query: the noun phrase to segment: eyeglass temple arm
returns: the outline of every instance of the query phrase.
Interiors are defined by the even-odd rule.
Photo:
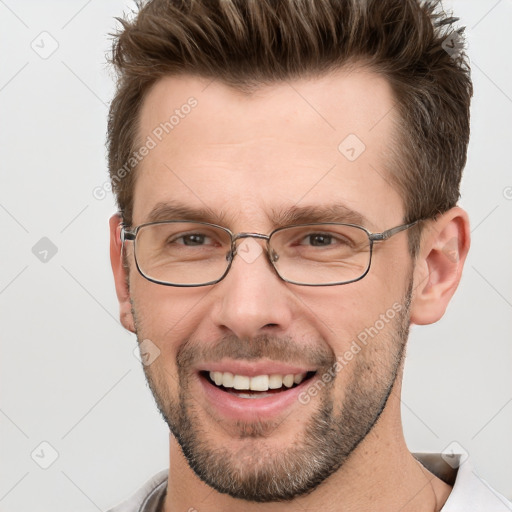
[[[371,233],[369,236],[370,240],[375,241],[380,241],[389,239],[390,237],[415,225],[420,221],[418,220],[411,223],[402,225],[392,228],[380,233]],[[136,232],[128,231],[125,227],[121,227],[120,236],[122,243],[126,240],[135,240],[136,236]],[[251,233],[241,233],[232,240],[233,245],[236,240],[243,238],[252,237],[260,238],[268,240],[268,236],[259,234]]]
[[[122,242],[124,243],[124,241],[129,240],[135,240],[136,236],[136,233],[129,231],[124,227],[121,227],[120,235],[121,241]]]
[[[369,235],[370,240],[375,241],[379,241],[386,240],[396,234],[400,232],[408,229],[417,224],[419,221],[419,220],[393,228],[392,228],[380,233],[373,233]]]

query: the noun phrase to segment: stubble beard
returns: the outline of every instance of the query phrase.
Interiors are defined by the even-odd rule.
[[[171,396],[165,372],[155,372],[149,367],[143,367],[158,408],[180,446],[191,468],[200,479],[217,491],[239,499],[260,503],[292,500],[311,492],[342,466],[375,425],[383,410],[397,378],[403,361],[409,329],[409,314],[412,286],[411,282],[402,302],[402,308],[390,322],[385,337],[383,332],[362,349],[377,355],[371,360],[360,351],[342,372],[350,371],[351,375],[345,387],[343,404],[337,404],[334,398],[336,377],[321,390],[316,409],[312,412],[303,429],[288,446],[278,449],[272,441],[272,433],[281,426],[275,422],[230,423],[225,442],[214,443],[204,423],[205,415],[198,412],[198,403],[189,391],[191,379],[194,374],[190,369],[204,347],[184,342],[177,356],[179,396]],[[216,355],[227,354],[236,359],[255,359],[268,356],[287,362],[291,350],[293,355],[292,341],[263,336],[246,344],[232,337],[223,338],[217,345]],[[336,360],[335,355],[325,349],[317,351],[313,358],[321,369],[314,378],[320,377],[334,367]],[[383,350],[372,351],[371,343],[384,343],[389,349],[386,355],[386,361],[382,361]],[[236,431],[236,451],[229,448],[229,441],[232,437]],[[144,339],[141,332],[137,330],[138,339]],[[297,353],[304,353],[303,346]],[[280,421],[286,423],[286,417]]]

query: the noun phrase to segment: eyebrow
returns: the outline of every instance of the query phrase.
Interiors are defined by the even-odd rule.
[[[327,204],[329,205],[293,206],[287,209],[273,210],[271,219],[276,227],[296,224],[335,222],[348,223],[366,226],[368,221],[364,215],[341,204]]]
[[[271,209],[271,213],[267,216],[275,228],[298,224],[335,222],[356,224],[367,227],[370,223],[364,215],[341,204],[299,206],[295,205],[288,208]],[[196,208],[174,201],[157,203],[150,212],[145,223],[158,222],[173,220],[187,220],[199,222],[206,222],[226,226],[237,217],[227,216],[225,212],[216,212],[207,207]]]
[[[200,222],[207,222],[222,225],[227,221],[225,214],[221,213],[217,213],[207,207],[201,208],[194,208],[175,201],[169,202],[160,202],[155,205],[149,214],[146,222],[158,222],[172,220],[188,220]]]

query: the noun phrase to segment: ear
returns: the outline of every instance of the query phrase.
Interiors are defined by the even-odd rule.
[[[127,278],[127,274],[123,264],[123,248],[121,240],[122,217],[118,214],[114,214],[110,219],[110,256],[116,291],[120,307],[120,320],[123,326],[128,330],[135,333],[135,327],[130,300],[130,296]]]
[[[434,323],[442,317],[460,281],[463,267],[470,245],[470,238],[469,221],[467,213],[459,207],[454,207],[438,218],[427,223],[422,234],[420,247],[416,262],[414,273],[414,290],[411,308],[411,323],[421,325]]]

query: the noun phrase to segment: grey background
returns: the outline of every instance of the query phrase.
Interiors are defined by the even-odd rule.
[[[115,28],[114,18],[133,6],[125,0],[23,1],[1,0],[0,5],[0,115],[1,125],[0,222],[2,238],[2,264],[0,268],[0,311],[2,327],[0,369],[0,511],[104,511],[136,489],[155,472],[168,466],[166,427],[157,412],[134,352],[136,339],[121,328],[108,255],[108,219],[115,209],[111,194],[98,201],[92,191],[107,181],[104,143],[107,109],[114,87],[103,57],[110,46],[107,34]],[[404,429],[411,451],[442,451],[454,441],[467,451],[478,474],[512,499],[512,371],[511,325],[512,321],[512,177],[509,154],[512,143],[512,69],[510,65],[512,0],[462,0],[444,3],[466,24],[476,92],[472,110],[472,137],[460,204],[468,210],[472,222],[473,242],[462,282],[445,318],[436,325],[414,328],[410,339],[403,394]],[[39,466],[51,464],[54,449],[58,457],[46,470]]]

